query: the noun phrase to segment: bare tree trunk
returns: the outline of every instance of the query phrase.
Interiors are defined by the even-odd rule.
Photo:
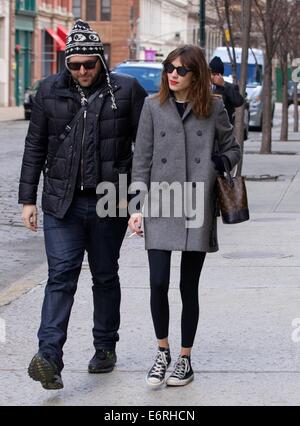
[[[248,54],[250,41],[251,21],[251,12],[252,0],[242,0],[242,21],[243,25],[242,44],[242,50],[241,71],[240,82],[239,86],[241,95],[245,98],[246,92],[246,88],[248,73]],[[243,161],[244,145],[244,123],[245,105],[244,105],[236,110],[235,121],[235,133],[237,140],[240,145],[242,154],[241,160],[238,166],[237,175],[240,176],[242,172]]]
[[[272,58],[273,56],[271,50],[273,34],[271,15],[272,6],[271,1],[273,0],[266,0],[265,23],[266,52],[265,55],[265,68],[263,86],[263,111],[262,134],[262,143],[260,153],[263,154],[270,154],[272,151],[272,130],[271,126],[272,116],[271,110],[272,72]]]
[[[298,84],[300,83],[294,83],[293,88],[294,89],[293,91],[294,97],[293,95],[294,105],[294,129],[293,127],[294,132],[299,132],[299,119],[298,100]]]
[[[271,95],[272,77],[272,60],[267,58],[266,59],[263,87],[263,111],[262,134],[262,143],[260,153],[263,154],[270,154],[272,151],[272,127],[271,129],[272,114],[271,107],[272,109],[271,101],[272,93]]]
[[[281,56],[280,60],[282,72],[282,96],[283,94],[282,103],[282,116],[281,129],[280,140],[283,141],[287,141],[288,139],[288,55],[287,51],[283,45],[281,52],[280,56]]]

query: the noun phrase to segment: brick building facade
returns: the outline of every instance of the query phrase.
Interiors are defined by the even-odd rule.
[[[0,92],[3,105],[22,105],[25,89],[30,86],[37,80],[62,70],[64,66],[64,55],[66,36],[73,26],[75,18],[81,18],[89,22],[93,29],[99,33],[104,44],[106,59],[111,68],[128,58],[139,59],[163,58],[172,50],[180,44],[198,42],[197,2],[192,3],[187,0],[12,0],[5,1],[6,7],[0,8],[0,63],[4,64],[4,71],[0,78]],[[211,48],[221,43],[216,30],[212,32],[213,39],[209,44]],[[206,38],[209,42],[209,33]],[[211,15],[209,9],[207,15]]]
[[[80,17],[84,20],[88,21],[93,29],[99,33],[105,49],[105,55],[111,68],[112,67],[123,60],[136,57],[136,38],[137,26],[139,15],[139,0],[73,0],[73,13],[76,19]]]
[[[51,74],[58,72],[64,68],[64,54],[66,37],[70,29],[73,25],[74,19],[72,11],[72,0],[37,0],[37,11],[35,29],[35,38],[34,42],[35,46],[34,76],[33,81]]]

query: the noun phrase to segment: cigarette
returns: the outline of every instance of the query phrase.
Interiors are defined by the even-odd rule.
[[[136,232],[132,233],[132,234],[127,237],[130,238],[137,234],[137,232]]]

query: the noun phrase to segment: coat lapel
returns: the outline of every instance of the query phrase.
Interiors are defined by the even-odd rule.
[[[193,103],[189,102],[185,111],[184,112],[183,116],[181,118],[178,112],[177,108],[175,104],[175,98],[172,96],[170,96],[169,99],[169,103],[170,103],[173,110],[176,111],[176,115],[178,116],[179,120],[183,122],[185,120],[192,110],[192,104]]]
[[[182,120],[178,112],[177,108],[175,104],[175,98],[173,97],[169,97],[169,103],[170,109],[172,112],[172,113],[182,125]]]
[[[183,122],[191,112],[192,110],[192,104],[193,103],[189,102],[184,112],[182,119]]]

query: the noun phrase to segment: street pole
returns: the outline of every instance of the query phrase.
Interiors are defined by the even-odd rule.
[[[206,45],[205,26],[205,4],[205,0],[200,0],[199,5],[199,24],[200,42],[200,47],[204,49],[205,49]]]

